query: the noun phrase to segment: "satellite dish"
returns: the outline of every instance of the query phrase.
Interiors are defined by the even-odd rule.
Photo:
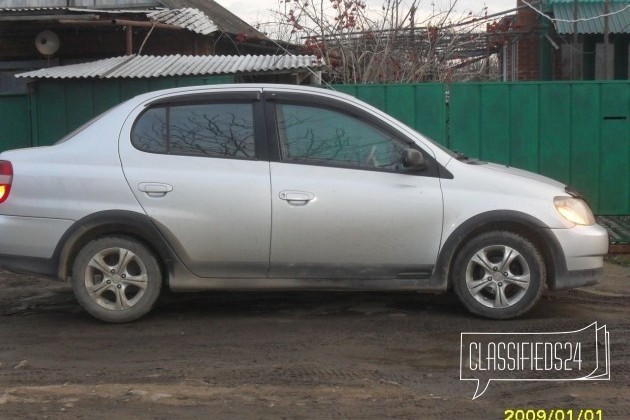
[[[52,56],[59,49],[60,45],[60,40],[57,34],[50,30],[46,30],[41,32],[36,36],[35,41],[35,45],[37,49],[42,55],[47,56]]]

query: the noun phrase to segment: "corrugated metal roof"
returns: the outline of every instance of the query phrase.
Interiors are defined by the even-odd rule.
[[[21,12],[54,11],[66,11],[69,9],[66,7],[0,7],[0,11],[5,12]]]
[[[23,9],[30,8],[46,8],[67,7],[90,8],[102,9],[103,8],[124,8],[145,7],[149,6],[153,7],[161,5],[158,0],[2,0],[2,9],[17,8]]]
[[[241,34],[251,38],[263,39],[268,40],[268,37],[215,1],[211,0],[157,0],[170,9],[191,7],[200,10],[216,23],[220,31],[232,34]]]
[[[576,1],[574,0],[547,0],[547,5],[551,6],[555,4],[564,3],[568,3],[572,4]],[[586,3],[604,3],[605,0],[577,0],[578,2],[583,4]],[[609,0],[609,3],[624,3],[629,4],[628,0]]]
[[[313,56],[273,56],[269,55],[261,56],[187,56],[174,55],[170,56],[126,56],[110,58],[87,63],[54,67],[19,74],[15,76],[38,79],[51,79],[101,78],[105,79],[122,78],[149,78],[171,76],[181,76],[271,72],[311,68],[320,68],[324,66],[323,60]]]
[[[604,3],[601,1],[587,3],[579,2],[578,9],[577,19],[589,19],[587,20],[578,20],[577,25],[577,33],[586,34],[602,34],[604,31],[604,17],[594,18],[604,14]],[[608,24],[610,33],[630,33],[630,1],[624,1],[626,2],[610,3],[609,8]],[[553,4],[553,9],[554,17],[561,20],[555,22],[558,34],[573,34],[575,25],[571,22],[563,22],[562,20],[566,20],[570,21],[575,20],[574,13],[574,4],[566,2]]]
[[[149,13],[146,15],[153,21],[173,25],[204,35],[206,35],[219,30],[218,26],[207,16],[200,10],[193,8],[181,8],[183,9],[161,10]]]

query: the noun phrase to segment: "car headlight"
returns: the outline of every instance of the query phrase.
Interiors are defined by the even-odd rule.
[[[554,204],[559,213],[567,220],[573,223],[581,225],[593,225],[595,221],[594,217],[589,207],[584,200],[578,198],[562,196],[554,197]]]

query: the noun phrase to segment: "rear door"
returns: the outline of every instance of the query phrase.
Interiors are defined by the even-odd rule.
[[[339,278],[425,278],[430,276],[437,257],[442,229],[442,196],[436,163],[428,152],[422,151],[427,160],[427,169],[421,172],[408,170],[402,166],[402,151],[406,148],[420,148],[376,118],[351,106],[326,99],[283,93],[269,93],[267,113],[275,119],[276,130],[268,135],[280,145],[272,153],[271,171],[272,231],[270,273],[272,277]]]
[[[132,117],[122,132],[120,142],[120,153],[125,176],[138,201],[187,267],[195,274],[202,277],[265,277],[268,269],[271,215],[269,165],[263,131],[262,110],[258,92],[232,92],[176,97],[152,103]]]

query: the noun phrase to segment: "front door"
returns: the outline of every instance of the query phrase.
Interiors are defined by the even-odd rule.
[[[271,164],[272,230],[270,262],[271,277],[340,278],[427,278],[436,262],[442,229],[442,197],[439,179],[434,168],[421,172],[413,172],[403,167],[401,160],[403,149],[411,147],[421,149],[408,140],[343,109],[291,100],[283,101],[280,97],[268,105],[268,114],[275,115],[279,147],[278,158]],[[428,165],[438,165],[435,161],[428,159]]]

